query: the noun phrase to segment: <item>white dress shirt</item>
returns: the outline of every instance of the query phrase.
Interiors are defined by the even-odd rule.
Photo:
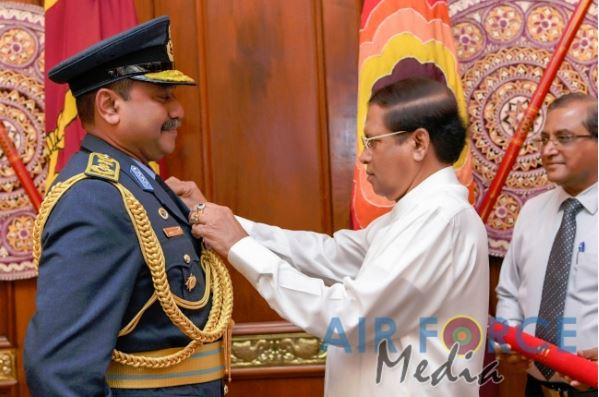
[[[453,363],[452,374],[456,375],[467,369],[474,377],[480,373],[483,359],[488,311],[488,265],[487,238],[484,226],[467,199],[467,190],[457,181],[453,169],[448,167],[433,174],[403,197],[390,212],[376,219],[366,229],[358,231],[342,230],[331,236],[312,232],[292,231],[240,219],[249,236],[236,243],[229,252],[228,259],[255,287],[258,291],[280,315],[315,336],[324,338],[332,318],[338,319],[351,345],[351,352],[346,352],[342,346],[328,346],[324,393],[328,396],[478,396],[478,384],[462,381],[450,382],[446,379],[436,386],[418,381],[414,376],[415,369],[423,359],[428,361],[425,377],[448,360],[448,350],[441,338],[443,326],[454,316],[468,316],[481,326],[482,342],[470,360],[459,355]],[[384,366],[380,383],[376,382],[377,354],[374,344],[374,323],[376,318],[390,318],[396,326],[392,339],[398,351],[388,353],[393,362],[406,347],[412,346],[411,358],[405,380],[401,382],[402,365]],[[429,331],[436,331],[438,336],[426,338],[426,352],[420,352],[420,318],[435,317],[438,323],[425,327]],[[365,352],[359,349],[360,341],[365,344]],[[365,318],[364,326],[360,326],[359,318]]]
[[[496,290],[498,298],[496,317],[505,320],[512,325],[519,325],[526,319],[528,325],[524,325],[524,331],[534,335],[536,327],[534,318],[538,316],[547,264],[554,239],[561,223],[563,215],[560,205],[571,196],[558,186],[554,189],[528,200],[522,208],[515,226],[511,244],[502,265],[499,282]],[[597,241],[598,237],[597,200],[597,182],[576,197],[584,207],[576,216],[577,227],[571,262],[564,313],[564,317],[576,323],[565,323],[564,331],[577,335],[564,335],[564,347],[582,350],[597,346],[598,330],[598,278]],[[534,365],[528,372],[539,380],[546,380]],[[555,374],[551,381],[559,379]]]

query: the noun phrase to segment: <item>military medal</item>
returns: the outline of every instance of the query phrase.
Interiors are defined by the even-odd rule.
[[[168,219],[169,216],[167,211],[163,208],[161,206],[158,210],[158,212],[161,218],[165,219],[164,220]]]
[[[194,289],[197,284],[197,280],[194,274],[191,274],[188,278],[185,283],[185,285],[188,291],[190,292]]]

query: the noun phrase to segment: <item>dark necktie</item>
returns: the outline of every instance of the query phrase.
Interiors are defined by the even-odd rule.
[[[560,322],[563,316],[574,242],[576,231],[576,215],[583,207],[579,201],[573,198],[569,198],[562,203],[563,215],[562,221],[553,243],[551,250],[545,275],[539,312],[539,322],[535,331],[536,336],[546,341],[559,346],[560,338]],[[548,381],[556,371],[535,361],[536,366]]]

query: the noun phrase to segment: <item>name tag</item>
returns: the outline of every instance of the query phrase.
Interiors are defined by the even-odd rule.
[[[163,231],[166,236],[166,237],[170,238],[183,235],[184,233],[181,227],[179,226],[172,226],[174,227],[169,227],[163,228]]]

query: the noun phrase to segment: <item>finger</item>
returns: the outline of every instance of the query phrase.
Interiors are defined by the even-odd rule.
[[[209,202],[205,201],[207,202],[203,202],[204,208],[201,215],[202,223],[207,224],[217,224],[221,223],[225,215],[223,210],[227,207],[223,207],[214,203]]]
[[[506,354],[510,354],[512,353],[511,346],[508,344],[500,344],[496,342],[495,341],[494,348],[496,353]]]
[[[582,351],[577,351],[577,355],[582,357],[587,358],[594,361],[597,361],[597,348],[590,348],[592,349],[580,350]]]
[[[182,182],[181,185],[183,187],[185,191],[191,193],[194,189],[196,187],[195,182],[189,181],[185,181],[187,182]]]
[[[173,177],[171,177],[165,181],[165,183],[176,195],[181,196],[185,195],[186,191],[186,189],[183,183],[179,180]]]
[[[220,254],[219,248],[220,246],[218,241],[214,239],[211,235],[206,235],[203,239],[204,248],[212,250],[215,252]]]
[[[521,355],[519,355],[520,359],[523,361],[529,363],[527,364],[531,364],[532,362],[532,360],[525,356]]]
[[[181,185],[181,181],[177,178],[173,176],[171,176],[164,181],[165,183],[166,184],[173,189],[180,186]]]
[[[217,204],[207,201],[205,203],[207,211],[209,209],[213,211],[218,211],[219,208],[221,208],[221,206]]]
[[[518,364],[521,360],[517,357],[512,356],[514,355],[506,355],[504,361],[506,361],[508,363],[513,365]]]
[[[493,347],[496,354],[501,353],[502,353],[502,348],[500,344],[496,342],[493,342]]]
[[[196,238],[203,238],[205,239],[207,234],[207,230],[205,226],[200,224],[196,224],[192,226],[192,235]]]
[[[200,202],[191,208],[189,216],[189,223],[193,225],[196,224],[207,224],[209,219],[212,217],[206,215],[209,208],[209,203],[204,202]],[[214,210],[212,210],[211,216],[214,217]]]
[[[190,211],[188,220],[190,225],[198,225],[202,223],[202,217],[203,213],[201,211],[195,210],[191,210],[193,211]]]
[[[523,358],[519,355],[515,354],[508,354],[510,355],[506,355],[506,359],[505,361],[511,364],[515,365],[528,366],[529,364],[529,360],[525,358]]]

